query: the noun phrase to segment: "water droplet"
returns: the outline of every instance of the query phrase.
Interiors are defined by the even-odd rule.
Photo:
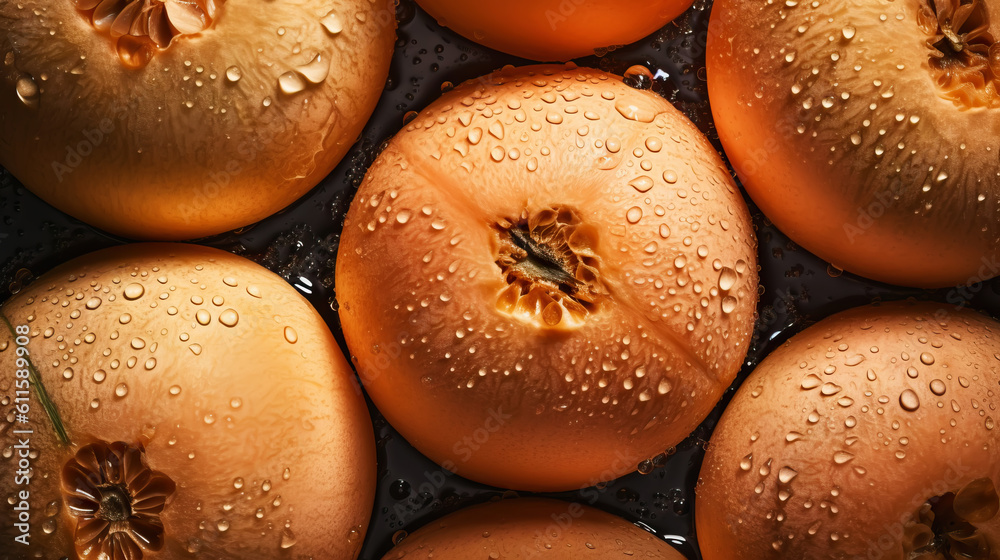
[[[631,181],[628,185],[632,186],[637,192],[644,193],[650,190],[653,186],[653,182],[651,178],[647,176],[640,176]]]
[[[141,284],[137,283],[131,283],[125,287],[123,296],[128,300],[136,300],[144,295],[144,288]]]
[[[296,70],[305,80],[312,84],[318,84],[323,82],[328,76],[330,67],[329,60],[320,53],[314,56],[312,60],[306,64],[299,66]]]
[[[940,396],[945,394],[947,389],[946,385],[941,379],[935,379],[930,382],[930,389],[935,395]]]
[[[201,309],[197,311],[195,316],[198,323],[204,326],[209,324],[211,321],[211,314],[207,310]]]
[[[408,210],[402,210],[396,214],[396,221],[400,224],[405,224],[412,218],[412,213]]]
[[[116,47],[117,54],[122,65],[128,68],[133,69],[143,68],[149,63],[153,56],[153,43],[148,40],[130,35],[124,35],[117,40]]]
[[[93,378],[94,382],[99,384],[103,382],[106,378],[106,373],[103,369],[99,369],[93,373]]]
[[[641,207],[636,206],[629,209],[626,214],[626,218],[628,222],[633,224],[638,223],[641,219],[643,213]]]
[[[219,520],[217,523],[217,527],[220,532],[227,532],[230,527],[230,522],[227,520],[222,519],[224,520]]]
[[[39,101],[39,89],[32,76],[28,75],[22,75],[17,81],[15,85],[16,93],[21,102],[26,106],[33,108],[37,108]]]
[[[92,310],[97,309],[101,305],[102,301],[99,297],[92,297],[87,301],[85,305],[88,310]]]
[[[287,549],[293,547],[296,543],[296,538],[290,528],[285,527],[281,533],[280,546],[283,549]]]
[[[732,268],[726,267],[721,268],[718,284],[721,291],[728,291],[732,289],[738,280],[738,275]]]
[[[289,343],[294,344],[298,341],[297,333],[294,328],[290,326],[286,326],[283,331],[284,339]]]
[[[659,382],[658,387],[658,393],[662,395],[670,392],[672,388],[672,385],[669,380],[664,379]]]
[[[752,468],[753,460],[753,454],[751,453],[741,459],[740,464],[740,469],[744,471],[748,471]]]
[[[787,484],[793,480],[798,474],[798,472],[790,467],[785,466],[780,469],[778,476],[780,483]]]
[[[856,33],[856,27],[848,25],[842,28],[842,34],[845,39],[849,40],[853,39]]]
[[[174,385],[169,388],[169,394],[173,396],[179,395],[181,391],[181,387],[177,385]]]
[[[925,352],[920,354],[920,360],[923,364],[928,365],[932,365],[935,361],[933,355],[929,353]]]
[[[738,301],[735,297],[727,295],[728,296],[723,297],[721,306],[723,313],[727,314],[732,313],[736,309]]]
[[[818,387],[823,383],[821,379],[815,374],[810,374],[805,377],[801,383],[801,388],[805,390],[809,390],[814,389]]]
[[[854,454],[844,451],[837,451],[834,455],[834,462],[839,465],[849,462],[854,459]]]
[[[228,327],[235,327],[239,320],[239,315],[234,309],[230,308],[222,312],[219,316],[219,322]]]
[[[626,70],[623,75],[623,81],[628,85],[636,89],[651,89],[654,77],[651,71],[643,65],[633,65]]]
[[[115,391],[115,395],[120,398],[126,396],[128,392],[128,388],[125,383],[121,383],[116,386]]]
[[[328,33],[332,35],[339,35],[343,30],[343,23],[339,16],[333,11],[331,11],[321,19],[321,23]]]
[[[407,531],[403,530],[399,530],[393,534],[391,540],[393,545],[397,545],[405,539],[408,535]]]
[[[227,68],[225,74],[228,81],[232,83],[238,82],[242,76],[242,72],[239,67],[234,65]]]
[[[300,92],[305,89],[306,83],[298,73],[292,71],[288,71],[280,75],[278,79],[278,85],[281,92],[290,95]]]
[[[832,382],[824,383],[821,389],[821,393],[825,396],[831,396],[841,391],[842,387]]]
[[[629,102],[626,98],[622,98],[615,103],[615,107],[619,114],[629,120],[645,123],[652,123],[655,119],[655,114],[651,111]]]
[[[899,401],[902,408],[908,411],[914,411],[918,409],[920,404],[917,394],[912,389],[906,389],[900,394]]]
[[[244,485],[244,480],[242,477],[238,477],[234,479],[233,484],[234,488],[238,490],[242,488]]]

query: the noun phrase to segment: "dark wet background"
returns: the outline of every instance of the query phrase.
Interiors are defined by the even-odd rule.
[[[199,242],[249,257],[287,279],[318,308],[343,345],[334,295],[334,273],[337,242],[351,197],[384,141],[401,128],[406,112],[421,110],[441,94],[442,85],[475,78],[507,64],[523,64],[528,62],[489,50],[442,28],[410,0],[400,0],[397,12],[399,26],[396,50],[385,92],[359,143],[320,185],[288,209],[253,226]],[[726,402],[749,372],[770,350],[809,324],[842,309],[875,301],[912,297],[950,302],[971,297],[972,306],[1000,318],[1000,281],[934,291],[899,288],[865,280],[841,272],[792,243],[751,205],[758,234],[761,291],[756,332],[744,369],[713,414],[690,437],[643,470],[608,483],[605,487],[551,496],[590,504],[597,495],[595,506],[633,521],[670,542],[692,560],[700,560],[693,527],[694,489],[705,446]],[[473,483],[444,471],[414,450],[371,408],[379,450],[379,479],[374,511],[361,560],[379,560],[402,530],[411,532],[430,521],[462,507],[504,494],[504,490]],[[0,301],[34,276],[83,253],[124,242],[81,223],[47,206],[0,168]],[[708,106],[704,51],[711,0],[698,0],[690,10],[654,34],[634,44],[575,62],[621,74],[632,65],[644,65],[654,77],[651,89],[670,100],[702,129],[721,151]]]

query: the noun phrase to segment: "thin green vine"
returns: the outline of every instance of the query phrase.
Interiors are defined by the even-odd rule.
[[[35,388],[35,392],[39,401],[52,423],[58,439],[62,444],[67,445],[71,442],[54,403],[49,396],[41,379],[30,357],[30,350],[29,355],[25,357],[28,363],[29,375],[29,381]],[[17,337],[14,327],[6,316],[0,312],[0,317],[15,341]]]

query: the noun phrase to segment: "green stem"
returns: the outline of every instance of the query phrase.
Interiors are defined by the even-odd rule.
[[[58,439],[63,445],[68,445],[70,441],[67,433],[54,403],[48,394],[32,361],[29,355],[24,358],[28,361],[29,377],[29,381],[34,386],[37,397],[52,423]],[[0,316],[11,334],[13,339],[16,340],[17,336],[13,326],[5,315],[0,312]]]

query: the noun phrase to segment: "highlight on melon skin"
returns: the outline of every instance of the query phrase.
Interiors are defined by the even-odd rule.
[[[347,363],[319,314],[283,279],[245,259],[218,250],[183,244],[131,244],[81,256],[39,277],[0,307],[0,408],[7,440],[0,449],[0,495],[17,498],[0,515],[0,533],[5,551],[30,557],[117,560],[201,558],[356,559],[364,540],[374,500],[376,456],[370,416]],[[29,490],[30,537],[28,546],[10,544],[21,534],[15,509],[20,490]],[[27,488],[14,477],[22,459],[14,437],[28,438],[30,478]]]
[[[654,535],[616,516],[582,504],[549,499],[527,498],[512,498],[467,507],[423,526],[397,544],[384,556],[383,560],[422,560],[430,557],[439,560],[466,560],[474,558],[516,560],[539,558],[558,560],[636,558],[666,560],[685,560],[684,556]]]
[[[1000,385],[1000,323],[972,311],[938,303],[899,302],[855,308],[826,318],[791,338],[762,361],[737,392],[712,435],[696,489],[696,528],[704,560],[883,558],[887,560],[995,560],[1000,552],[1000,430],[997,426]]]
[[[418,0],[418,4],[444,26],[471,40],[497,50],[532,60],[558,62],[594,54],[600,50],[632,43],[656,31],[680,15],[692,5],[692,0],[511,0],[503,3],[489,2],[470,2],[462,0]]]
[[[392,1],[338,0],[320,3],[297,0],[275,0],[266,6],[246,0],[153,1],[149,0],[28,0],[0,4],[0,106],[4,133],[0,145],[0,163],[35,194],[62,211],[113,234],[138,239],[175,240],[199,238],[252,224],[288,206],[327,176],[358,138],[384,87],[395,38],[395,11]]]
[[[734,378],[747,351],[757,297],[756,242],[747,207],[719,156],[695,126],[660,96],[627,86],[619,76],[575,66],[540,65],[503,70],[454,88],[424,110],[390,141],[365,178],[348,211],[337,259],[337,296],[346,340],[366,390],[387,420],[424,455],[467,478],[507,489],[557,491],[585,487],[628,474],[685,438],[711,410]]]
[[[862,0],[857,2],[720,0],[713,4],[707,50],[708,89],[715,124],[726,152],[745,189],[766,216],[795,242],[841,269],[869,278],[898,285],[933,288],[980,283],[1000,274],[1000,163],[996,138],[1000,125],[1000,3],[995,0]]]

